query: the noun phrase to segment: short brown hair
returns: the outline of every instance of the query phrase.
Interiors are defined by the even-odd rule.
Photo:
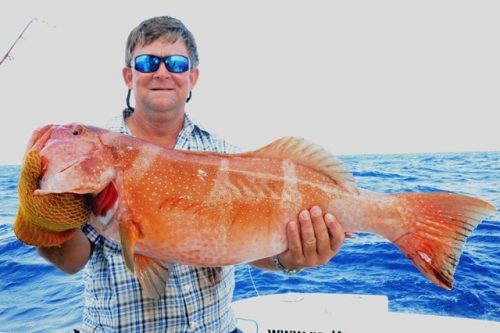
[[[162,16],[160,17],[153,17],[142,22],[135,28],[129,34],[126,45],[125,62],[126,66],[129,67],[132,59],[132,53],[135,47],[138,45],[144,46],[150,44],[159,39],[163,39],[170,43],[174,43],[179,39],[183,40],[186,46],[190,60],[192,69],[198,66],[199,60],[197,48],[195,40],[192,34],[181,21],[175,18],[167,16]]]

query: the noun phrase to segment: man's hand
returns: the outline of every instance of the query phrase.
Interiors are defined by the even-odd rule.
[[[335,218],[333,214],[329,213],[324,215],[320,207],[315,206],[308,210],[304,210],[299,214],[298,221],[292,221],[287,224],[288,250],[282,253],[278,256],[280,262],[284,267],[292,269],[301,269],[325,264],[336,254],[343,243],[345,238],[345,234],[342,227]]]

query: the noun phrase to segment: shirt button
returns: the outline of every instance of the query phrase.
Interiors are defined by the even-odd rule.
[[[188,293],[192,291],[192,286],[190,285],[186,285],[182,287],[182,289],[184,293]]]

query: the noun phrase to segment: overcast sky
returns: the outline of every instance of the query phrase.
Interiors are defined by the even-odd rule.
[[[0,95],[2,120],[0,124],[1,164],[19,164],[27,142],[34,128],[50,123],[81,122],[100,126],[124,107],[126,89],[121,77],[125,41],[131,29],[144,19],[159,15],[170,15],[181,19],[195,35],[200,53],[200,78],[187,109],[202,124],[245,150],[257,148],[281,136],[291,135],[309,138],[336,154],[472,151],[500,151],[500,135],[498,118],[500,113],[500,6],[498,1],[277,1],[124,1],[120,2],[88,1],[72,4],[68,1],[29,1],[17,0],[4,3],[0,15],[0,56],[5,53],[31,18],[37,18],[14,48],[9,59],[0,66]]]

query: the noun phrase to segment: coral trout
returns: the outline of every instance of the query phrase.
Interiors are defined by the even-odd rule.
[[[132,137],[94,127],[73,124],[62,126],[45,126],[32,140],[42,158],[43,172],[36,195],[60,193],[93,194],[91,224],[103,235],[120,242],[125,262],[130,271],[135,273],[146,293],[152,297],[159,297],[164,289],[170,262],[202,266],[220,266],[249,262],[281,253],[287,249],[286,224],[295,219],[301,209],[317,205],[335,215],[346,232],[369,232],[378,234],[394,243],[416,266],[425,276],[438,285],[448,289],[452,287],[453,277],[465,240],[481,220],[497,210],[493,205],[476,198],[452,193],[410,193],[388,194],[370,192],[357,187],[352,175],[339,160],[318,146],[303,139],[291,137],[280,139],[256,151],[238,154],[225,154],[169,150]]]

